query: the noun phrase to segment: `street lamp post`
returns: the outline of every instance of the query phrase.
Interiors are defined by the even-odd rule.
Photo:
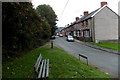
[[[51,48],[53,48],[53,41],[51,41]]]

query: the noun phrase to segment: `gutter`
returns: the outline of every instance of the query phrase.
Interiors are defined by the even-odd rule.
[[[86,45],[86,46],[90,47],[104,51],[111,53],[113,53],[119,55],[120,55],[120,51],[109,49],[101,47],[94,45],[84,42],[80,41],[75,39],[75,41],[81,43],[82,45]]]

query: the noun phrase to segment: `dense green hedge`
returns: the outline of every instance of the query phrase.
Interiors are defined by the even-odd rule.
[[[51,29],[50,25],[46,19],[44,18],[33,8],[32,3],[28,2],[4,2],[6,3],[2,3],[2,37],[3,35],[2,40],[3,44],[2,45],[3,53],[3,57],[11,56],[15,56],[20,55],[19,52],[29,50],[44,44],[47,40],[48,41],[51,35]]]

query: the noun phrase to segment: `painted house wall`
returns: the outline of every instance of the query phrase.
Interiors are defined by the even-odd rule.
[[[114,40],[118,39],[118,16],[112,11],[107,7],[104,8],[94,16],[94,21],[95,35],[95,40]]]
[[[96,42],[95,41],[95,34],[94,21],[94,17],[90,19],[91,27],[91,33],[92,41]]]
[[[90,29],[90,37],[94,37],[92,35],[93,29],[92,31],[93,25],[92,26],[93,23],[92,18],[90,19],[88,19],[88,26]],[[93,32],[93,34],[94,34],[94,33]],[[93,42],[93,39],[92,40]]]

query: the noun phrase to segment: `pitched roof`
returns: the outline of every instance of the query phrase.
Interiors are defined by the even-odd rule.
[[[77,21],[73,22],[74,23],[69,26],[71,26],[75,24],[85,20],[90,18],[93,17],[104,8],[108,6],[106,5],[104,5],[104,6],[97,9],[88,14],[88,15],[81,17],[81,19]],[[108,8],[112,11],[109,7]],[[114,11],[113,12],[117,15]]]
[[[81,19],[76,22],[78,23],[85,20],[95,16],[95,15],[105,7],[108,5],[104,5],[104,6],[93,11],[87,15],[82,17]]]
[[[97,10],[93,11],[84,18],[83,20],[85,20],[93,16],[99,9],[95,9]]]
[[[104,8],[108,6],[106,5],[104,5],[104,6],[100,8],[92,15],[90,16],[93,17]]]

